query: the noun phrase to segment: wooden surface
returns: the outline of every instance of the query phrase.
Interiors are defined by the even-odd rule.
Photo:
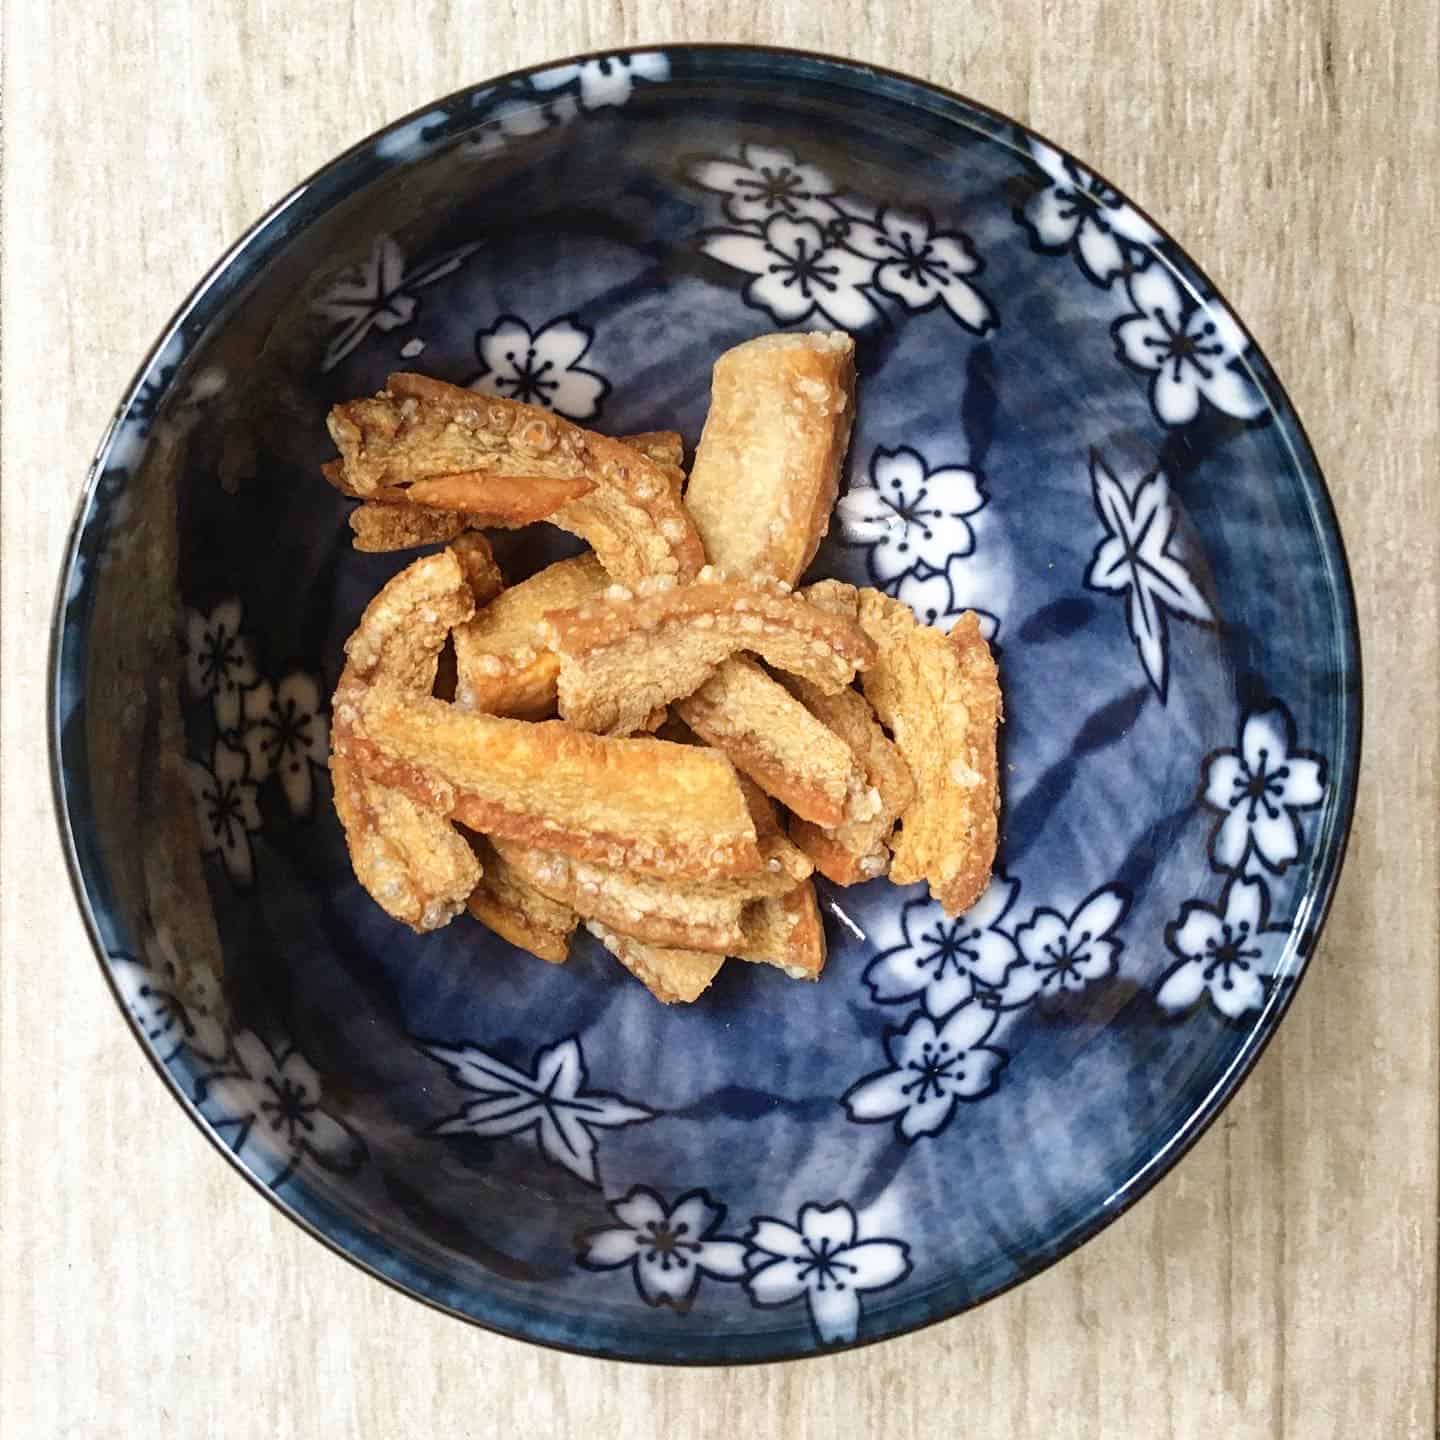
[[[1440,550],[1437,468],[1437,8],[1423,0],[1330,4],[1055,3],[1051,0],[824,0],[616,0],[295,5],[276,0],[53,4],[8,0],[4,13],[0,739],[5,757],[0,799],[0,1433],[18,1440],[172,1435],[191,1437],[769,1436],[1188,1437],[1396,1440],[1436,1433],[1437,1021],[1437,554]],[[1256,1075],[1176,1174],[1105,1235],[1031,1284],[954,1323],[852,1355],[737,1372],[662,1371],[561,1357],[472,1330],[386,1290],[305,1237],[241,1183],[161,1089],[101,983],[69,893],[54,832],[42,728],[46,643],[57,564],[88,457],[133,366],[181,295],[263,207],[346,144],[427,99],[500,70],[587,48],[681,38],[768,41],[854,54],[954,86],[1061,139],[1147,205],[1218,280],[1285,380],[1330,476],[1358,584],[1369,686],[1362,797],[1341,892],[1310,977]]]

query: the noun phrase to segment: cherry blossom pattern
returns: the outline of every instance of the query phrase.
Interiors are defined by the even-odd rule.
[[[925,1012],[916,1012],[903,1029],[886,1031],[885,1048],[891,1067],[861,1079],[841,1099],[851,1120],[862,1123],[895,1122],[897,1135],[907,1141],[938,1133],[948,1125],[959,1102],[978,1100],[992,1092],[1009,1057],[1004,1050],[983,1044],[997,1026],[998,1013],[975,998],[962,1006],[940,1026]]]
[[[773,216],[813,220],[828,226],[835,220],[835,210],[829,199],[835,192],[834,184],[820,168],[802,162],[788,149],[753,143],[740,146],[738,158],[703,157],[690,172],[692,180],[703,188],[721,194],[724,214],[738,226],[762,225]]]
[[[908,1244],[890,1237],[861,1237],[855,1211],[841,1200],[826,1206],[813,1203],[802,1205],[794,1225],[769,1217],[755,1217],[748,1234],[747,1271],[744,1286],[754,1305],[767,1308],[787,1305],[805,1298],[812,1330],[820,1344],[852,1343],[857,1337],[862,1316],[861,1294],[884,1290],[902,1282],[912,1269]]]
[[[1056,255],[1071,250],[1083,273],[1093,283],[1106,289],[1117,276],[1147,265],[1151,251],[1162,239],[1161,233],[1116,191],[1071,159],[1037,138],[1029,139],[1029,149],[1046,182],[1017,213],[1017,219],[1029,229],[1037,248]]]
[[[716,1233],[724,1222],[725,1206],[715,1203],[703,1189],[688,1191],[668,1207],[661,1195],[645,1186],[636,1186],[623,1198],[606,1206],[619,1225],[589,1229],[578,1237],[577,1264],[591,1271],[629,1268],[639,1297],[650,1307],[665,1306],[685,1315],[694,1303],[703,1276],[730,1282],[745,1277],[746,1246],[742,1241]]]
[[[983,263],[964,233],[939,226],[927,212],[880,205],[842,191],[825,171],[783,148],[744,142],[735,154],[696,157],[688,176],[698,187],[719,194],[728,227],[703,230],[699,242],[702,253],[752,277],[744,290],[745,303],[765,311],[781,326],[820,319],[842,328],[859,331],[886,321],[882,299],[919,313],[942,306],[961,326],[983,336],[997,324],[995,309],[973,281]]]
[[[512,1066],[473,1044],[423,1046],[424,1052],[444,1065],[457,1085],[478,1093],[481,1098],[468,1102],[458,1113],[432,1125],[426,1133],[437,1136],[472,1135],[495,1139],[532,1131],[544,1155],[591,1185],[599,1187],[594,1129],[620,1127],[652,1120],[656,1112],[610,1093],[586,1090],[587,1074],[580,1041],[573,1036],[535,1053],[532,1071]]]
[[[243,744],[249,760],[251,779],[260,784],[273,776],[278,777],[292,814],[305,819],[313,813],[314,795],[313,771],[328,766],[328,722],[319,683],[313,674],[296,671],[285,676],[276,687],[266,680],[245,693]]]
[[[864,549],[869,577],[878,588],[906,601],[925,623],[944,625],[960,613],[952,567],[975,550],[975,536],[969,519],[987,504],[978,473],[963,465],[944,465],[931,469],[920,452],[903,445],[893,450],[879,447],[873,452],[867,478],[853,483],[837,505],[840,533],[846,543]]]
[[[133,956],[118,954],[109,956],[110,972],[128,1010],[160,1061],[167,1065],[186,1049],[203,1059],[219,1060],[225,1055],[227,1047],[224,1029],[213,1015],[198,1011],[193,1013],[174,992],[173,988]]]
[[[343,271],[312,303],[311,311],[338,326],[328,343],[321,365],[322,374],[334,368],[373,331],[391,332],[413,320],[419,305],[417,292],[453,273],[480,247],[478,243],[466,244],[409,268],[398,242],[386,233],[375,236],[368,261]]]
[[[1226,415],[1245,420],[1258,418],[1268,407],[1264,396],[1243,367],[1242,358],[1249,342],[1239,324],[1216,298],[1201,299],[1184,294],[1174,273],[1162,262],[1129,275],[1125,286],[1133,311],[1116,320],[1111,328],[1119,359],[1150,377],[1150,402],[1155,415],[1167,426],[1187,425],[1199,415],[1202,400]]]
[[[997,873],[975,904],[960,917],[950,918],[934,900],[923,898],[906,902],[900,912],[901,941],[880,953],[866,967],[863,978],[874,999],[883,1005],[920,999],[927,1015],[940,1020],[979,995],[993,1008],[1012,1003],[1013,972],[1024,966],[1015,938],[998,927],[1018,894],[1019,884]]]
[[[923,212],[908,212],[892,207],[881,207],[873,223],[854,220],[844,230],[847,245],[876,264],[872,282],[876,289],[913,311],[925,311],[942,304],[960,325],[978,335],[984,335],[997,326],[995,309],[969,278],[983,268],[971,242],[961,232],[938,230],[931,216]]]
[[[1260,1009],[1281,967],[1291,928],[1269,924],[1269,896],[1263,881],[1235,876],[1227,883],[1218,907],[1199,901],[1185,902],[1178,919],[1166,928],[1166,943],[1179,958],[1162,979],[1155,994],[1158,1007],[1172,1015],[1185,1014],[1207,993],[1213,1008],[1228,1020],[1237,1020],[1250,1011]]]
[[[234,885],[247,889],[253,880],[253,859],[250,835],[262,828],[255,783],[250,775],[246,752],[219,738],[215,743],[210,767],[192,759],[186,762],[186,773],[196,808],[202,853],[219,854]]]
[[[243,608],[239,599],[229,598],[216,605],[208,616],[192,610],[186,612],[185,631],[186,678],[189,694],[198,699],[210,699],[216,724],[222,734],[233,734],[240,725],[244,694],[261,680],[248,641],[242,633]]]
[[[337,1173],[353,1173],[363,1162],[367,1151],[362,1140],[324,1106],[322,1088],[317,1072],[299,1051],[287,1043],[274,1048],[248,1029],[235,1036],[225,1063],[202,1079],[198,1092],[203,1114],[247,1167],[277,1188],[304,1163],[312,1162]]]
[[[1128,913],[1132,898],[1125,888],[1111,883],[1092,892],[1067,919],[1054,909],[1040,906],[1014,936],[1026,964],[1012,972],[1007,992],[1012,1003],[1023,1003],[1033,996],[1045,1001],[1080,992],[1092,983],[1114,974],[1124,944],[1112,934]]]
[[[1209,848],[1212,864],[1220,870],[1242,874],[1253,867],[1281,874],[1301,855],[1303,836],[1300,813],[1317,808],[1323,801],[1327,784],[1326,761],[1319,755],[1297,748],[1294,719],[1284,705],[1273,699],[1243,715],[1238,746],[1213,752],[1204,762],[1201,802],[1222,816],[1212,832]]]
[[[574,315],[559,316],[534,330],[516,316],[505,315],[476,335],[476,350],[482,370],[469,387],[478,391],[545,407],[577,422],[594,419],[611,387],[605,377],[579,364],[593,341],[593,332],[581,326]]]
[[[842,329],[860,330],[878,322],[883,316],[867,289],[874,277],[874,265],[839,242],[817,222],[777,214],[756,231],[716,230],[706,232],[700,245],[704,253],[753,277],[743,294],[746,303],[769,314],[780,325],[798,324],[818,317]]]
[[[1132,498],[1097,451],[1091,451],[1090,466],[1093,500],[1104,533],[1087,570],[1085,582],[1090,589],[1127,596],[1127,625],[1145,673],[1163,702],[1168,688],[1168,614],[1203,624],[1213,623],[1212,611],[1180,558],[1171,551],[1176,526],[1167,477],[1157,470],[1140,480]]]
[[[538,91],[547,92],[563,89],[575,93],[584,110],[623,106],[630,100],[637,82],[644,84],[664,83],[670,77],[670,62],[663,52],[651,51],[608,56],[553,67],[533,74],[529,80]]]

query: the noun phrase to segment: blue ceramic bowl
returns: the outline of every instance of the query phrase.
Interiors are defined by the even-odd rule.
[[[61,583],[51,699],[58,806],[78,892],[106,972],[172,1091],[248,1176],[312,1234],[418,1297],[513,1336],[610,1356],[691,1363],[775,1359],[886,1337],[977,1304],[1072,1249],[1152,1185],[1214,1117],[1274,1030],[1311,953],[1342,859],[1359,749],[1360,671],[1351,587],[1331,507],[1306,438],[1275,376],[1210,283],[1145,214],[1073,159],[1006,119],[905,77],[797,53],[686,46],[565,62],[457,94],[363,142],[301,186],[250,231],[186,301],[126,395],[94,465]],[[670,426],[697,440],[714,357],[750,335],[784,326],[849,328],[857,337],[861,399],[844,500],[814,570],[884,587],[941,625],[976,607],[998,646],[1006,698],[1003,837],[996,880],[970,915],[950,922],[917,886],[824,891],[832,958],[816,987],[735,962],[694,1007],[664,1009],[588,940],[561,969],[516,952],[467,919],[423,940],[389,922],[354,884],[327,788],[326,708],[347,636],[368,596],[410,557],[354,554],[341,499],[320,480],[327,408],[403,367],[538,403],[613,433]],[[512,579],[565,550],[565,539],[536,527],[501,548]]]

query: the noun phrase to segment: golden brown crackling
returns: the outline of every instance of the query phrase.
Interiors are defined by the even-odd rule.
[[[613,931],[599,922],[586,922],[586,927],[657,999],[666,1004],[693,1002],[707,989],[724,962],[723,955],[671,947],[652,946]]]
[[[511,944],[555,965],[568,959],[570,941],[580,919],[572,909],[545,896],[528,883],[518,869],[497,852],[486,838],[472,835],[470,843],[481,862],[483,873],[465,903],[472,916]]]
[[[352,545],[355,550],[368,553],[383,553],[441,543],[455,539],[467,528],[467,518],[453,511],[436,509],[407,503],[384,503],[367,500],[354,508],[347,519],[353,534]]]
[[[561,662],[558,689],[560,714],[579,727],[603,733],[630,733],[653,709],[696,691],[723,660],[741,651],[754,651],[775,667],[804,677],[829,693],[845,687],[872,656],[872,646],[857,624],[816,609],[784,587],[773,583],[727,580],[704,570],[692,585],[670,585],[663,579],[643,583],[634,591],[615,585],[580,606],[550,613],[539,630]]]
[[[678,884],[567,857],[557,853],[496,838],[496,850],[534,888],[551,899],[571,908],[585,920],[599,923],[645,943],[725,954],[741,940],[740,917],[744,899],[737,889],[726,890],[723,885],[682,887]]]
[[[742,778],[740,783],[756,833],[762,866],[755,875],[709,881],[662,880],[498,839],[493,847],[527,882],[543,894],[574,909],[584,919],[597,921],[645,943],[725,953],[742,942],[741,910],[752,901],[786,895],[811,875],[812,864],[785,834],[766,795]]]
[[[794,813],[817,824],[836,826],[844,821],[847,801],[861,781],[861,771],[851,748],[756,663],[737,656],[721,664],[704,684],[687,698],[673,702],[671,710],[708,744],[724,752],[739,770]]]
[[[479,531],[469,531],[455,537],[448,548],[457,561],[477,607],[486,606],[498,597],[505,588],[505,582],[489,540]]]
[[[766,575],[794,584],[809,563],[828,527],[854,415],[854,342],[847,334],[831,333],[762,335],[723,354],[714,366],[710,407],[689,480],[685,499],[712,563],[742,574]]]
[[[622,441],[587,431],[543,409],[475,393],[418,375],[395,374],[378,396],[334,407],[327,421],[342,458],[341,479],[350,492],[366,498],[406,487],[418,503],[441,504],[442,481],[465,475],[464,495],[475,495],[474,476],[522,481],[586,485],[586,491],[543,518],[588,540],[611,576],[627,584],[657,573],[688,580],[704,562],[704,550],[668,469]],[[526,487],[519,486],[515,503],[519,505]]]
[[[827,829],[795,816],[790,825],[791,838],[821,873],[837,885],[850,886],[885,874],[889,866],[889,839],[897,819],[913,800],[914,786],[908,766],[894,743],[886,736],[866,699],[852,688],[828,696],[803,680],[791,679],[786,684],[814,716],[838,735],[850,748],[863,769],[863,789],[849,800],[850,815],[839,825]]]
[[[482,471],[469,471],[414,481],[407,487],[387,486],[371,491],[370,501],[383,504],[408,504],[460,514],[468,524],[496,528],[518,528],[552,518],[562,507],[591,492],[596,486],[586,478],[497,475]]]
[[[418,560],[391,579],[371,601],[346,646],[347,660],[333,704],[331,772],[335,804],[357,879],[388,914],[420,931],[436,928],[452,919],[480,879],[480,867],[469,848],[441,812],[362,773],[353,761],[353,734],[347,718],[357,698],[376,685],[426,694],[435,682],[438,657],[451,625],[471,615],[474,601],[458,559],[448,551]]]
[[[709,880],[758,873],[763,867],[753,824],[733,767],[717,752],[651,739],[598,737],[557,721],[527,722],[467,712],[443,702],[376,688],[362,693],[338,722],[353,727],[356,760],[372,778],[394,785],[478,832],[661,878]]]
[[[675,499],[680,501],[686,481],[686,473],[683,467],[683,438],[676,432],[662,432],[643,432],[620,437],[623,442],[645,455],[657,465],[670,483]]]
[[[428,694],[434,682],[438,655],[451,628],[469,619],[474,610],[474,598],[457,557],[447,550],[415,561],[390,580],[371,600],[345,646],[347,665],[340,689],[349,684],[383,685]]]
[[[555,714],[559,660],[541,641],[537,627],[548,611],[580,604],[603,589],[608,582],[605,571],[592,552],[554,563],[508,589],[454,631],[457,671],[456,701],[462,708],[524,719],[545,719]]]
[[[445,817],[412,801],[407,795],[368,780],[345,754],[334,753],[330,765],[335,809],[343,828],[356,879],[387,914],[422,934],[446,925],[464,908],[468,896],[482,880],[481,867],[465,842]]]
[[[864,674],[864,691],[882,722],[889,728],[912,773],[916,796],[903,812],[889,874],[897,885],[926,879],[935,898],[950,915],[959,914],[976,900],[988,882],[997,846],[999,801],[996,744],[1002,706],[996,666],[973,611],[962,614],[949,636],[918,623],[908,606],[869,588],[857,593],[858,619],[877,645],[877,662]]]
[[[741,943],[732,953],[734,958],[776,966],[793,979],[816,980],[823,969],[827,954],[826,939],[814,884],[808,879],[785,894],[748,903],[741,914]]]

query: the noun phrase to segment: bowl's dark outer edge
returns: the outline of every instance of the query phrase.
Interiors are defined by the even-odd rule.
[[[1285,437],[1298,458],[1305,456],[1319,483],[1311,495],[1319,510],[1319,531],[1336,583],[1332,588],[1343,602],[1345,638],[1354,657],[1355,675],[1346,690],[1341,733],[1350,740],[1339,756],[1338,821],[1312,893],[1317,900],[1300,947],[1303,962],[1292,983],[1275,988],[1241,1051],[1170,1143],[1116,1192],[1097,1215],[1038,1257],[1027,1271],[979,1300],[842,1345],[759,1358],[699,1359],[634,1354],[540,1339],[492,1324],[419,1292],[342,1247],[249,1170],[205,1118],[145,1038],[113,976],[81,869],[67,806],[62,768],[58,681],[68,580],[113,436],[159,356],[203,301],[223,299],[228,272],[259,240],[272,248],[286,237],[291,210],[309,195],[346,192],[361,176],[342,175],[368,154],[377,173],[397,163],[373,157],[376,140],[478,90],[557,66],[646,52],[732,54],[808,60],[932,92],[995,121],[1033,134],[1121,194],[1178,251],[1213,296],[1231,311],[1259,357],[1264,355],[1239,313],[1164,226],[1095,168],[1029,125],[946,87],[882,66],[800,48],[720,43],[656,43],[591,51],[522,67],[460,89],[421,106],[367,136],[311,174],[253,223],[210,269],[180,305],[133,376],[92,460],[68,539],[53,612],[47,683],[48,730],[52,794],[70,881],[98,963],[115,1000],[147,1059],[195,1124],[243,1178],[305,1232],[358,1269],[414,1300],[489,1332],[576,1356],[687,1368],[763,1364],[841,1354],[922,1330],[994,1300],[1068,1256],[1126,1212],[1170,1171],[1217,1119],[1265,1050],[1309,968],[1309,958],[1329,912],[1349,842],[1363,737],[1363,664],[1352,574],[1332,499],[1303,423],[1280,379],[1265,360],[1267,383],[1284,402],[1295,432]]]

